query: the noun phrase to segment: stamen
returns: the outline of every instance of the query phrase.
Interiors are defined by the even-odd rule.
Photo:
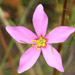
[[[36,45],[37,50],[39,50],[41,49],[37,46]]]
[[[35,42],[37,50],[40,50],[41,47],[45,48],[46,46],[47,39],[42,37],[41,35],[40,38],[35,40],[31,40],[31,42]],[[33,45],[32,44],[32,46],[33,46]]]

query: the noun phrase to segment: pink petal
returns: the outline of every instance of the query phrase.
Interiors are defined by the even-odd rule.
[[[44,13],[44,9],[42,5],[43,4],[39,4],[35,10],[34,14],[33,15],[33,24],[36,32],[38,36],[43,35],[41,36],[45,36],[47,28],[48,22],[48,18],[45,12]]]
[[[14,27],[10,26],[7,26],[6,29],[9,34],[18,42],[21,43],[26,43],[24,42],[32,44],[30,43],[32,43],[31,40],[36,39],[34,38],[38,38],[37,37],[33,32],[26,28],[22,26],[18,26]]]
[[[48,39],[48,43],[60,43],[65,41],[70,35],[71,34],[75,31],[75,28],[66,26],[59,26],[61,27],[57,27],[50,32],[49,33],[46,37]]]
[[[56,49],[49,45],[48,44],[46,48],[42,48],[43,55],[48,65],[52,67],[57,69],[58,70],[62,72],[64,72],[64,69],[62,65],[62,62],[60,54],[58,53]]]
[[[21,56],[20,61],[20,63],[18,69],[18,73],[21,73],[30,69],[36,62],[39,56],[40,56],[41,50],[37,50],[36,47],[37,46],[35,46],[30,48]]]

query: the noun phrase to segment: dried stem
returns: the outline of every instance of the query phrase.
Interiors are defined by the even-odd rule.
[[[68,14],[66,15],[70,16],[72,7],[73,7],[74,0],[70,0],[70,6],[69,4]]]
[[[67,0],[64,0],[63,9],[61,21],[61,26],[64,26],[65,16],[66,11],[67,9],[66,8],[67,4]]]
[[[11,67],[13,75],[16,75],[16,73],[12,60],[12,58],[9,52],[8,51],[7,45],[2,32],[1,27],[0,30],[0,35],[3,46],[6,54],[7,54],[9,63]]]
[[[67,17],[65,21],[65,24],[63,25],[67,25],[68,24],[68,20],[70,16],[71,12],[73,6],[74,0],[70,0],[70,4],[68,10]]]
[[[65,16],[67,3],[67,0],[64,0],[63,9],[61,21],[61,26],[64,26]],[[62,44],[59,44],[57,48],[58,52],[60,52],[62,47]],[[54,75],[58,75],[58,72],[55,68],[53,74]]]
[[[66,10],[67,0],[64,0],[63,10],[61,22],[61,26],[66,26],[68,23],[67,18],[65,21],[65,16]],[[74,2],[74,0],[70,0],[70,2],[67,15],[68,16],[68,20],[69,19],[71,12],[72,7]],[[60,52],[62,47],[62,45],[60,43],[57,48],[58,52]],[[58,72],[55,68],[53,74],[53,75],[57,75]],[[65,22],[65,23],[64,24],[64,22]]]

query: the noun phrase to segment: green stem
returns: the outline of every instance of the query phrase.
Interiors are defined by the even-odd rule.
[[[10,25],[8,21],[3,17],[4,15],[3,11],[0,6],[0,17],[3,22],[6,26]]]
[[[26,26],[27,25],[26,20],[26,18],[29,12],[32,7],[32,6],[35,2],[35,0],[31,0],[28,6],[27,7],[25,12],[20,20],[19,26],[20,25],[25,25]]]
[[[73,36],[70,42],[69,41],[68,47],[65,54],[63,58],[63,63],[64,63],[69,51],[71,46],[74,39]]]
[[[0,34],[2,45],[3,43],[4,50],[8,58],[8,61],[12,70],[12,73],[15,75],[16,75],[15,68],[13,62],[13,60],[10,53],[9,53],[7,45],[2,31],[0,28]]]
[[[65,17],[66,9],[65,11],[67,4],[67,0],[64,0],[63,7],[63,9],[61,21],[61,26],[64,26]],[[59,51],[57,52],[60,52],[62,48],[62,44],[58,44],[57,50]],[[53,74],[54,75],[58,75],[58,72],[55,68]]]
[[[18,25],[24,25],[25,22],[25,25],[28,25],[26,24],[26,17],[32,7],[32,6],[34,4],[35,0],[31,0],[22,18],[20,19],[20,23]],[[2,12],[0,13],[1,19],[5,25],[5,26],[8,26],[9,25],[9,26],[12,25],[12,26],[16,26],[16,24],[15,25],[13,21],[9,20],[9,22],[5,18],[3,18],[3,12],[2,9],[0,8],[0,12]],[[19,50],[21,53],[24,53],[24,50],[23,47],[21,45],[16,44],[19,49]],[[2,62],[3,62],[0,68],[1,70],[0,71],[2,70],[2,68],[7,58],[7,56],[4,56],[4,58]],[[14,43],[14,41],[10,42],[10,46],[8,46],[9,50],[11,50],[12,47]],[[32,69],[33,70],[33,68]],[[1,15],[2,14],[2,15]],[[31,73],[30,73],[31,74]]]
[[[35,67],[37,75],[43,75],[42,69],[41,69],[39,61],[35,64],[37,65]]]
[[[3,58],[3,59],[0,66],[0,74],[2,71],[2,67],[4,66],[6,59],[7,61],[7,56],[6,54]],[[11,49],[14,43],[14,40],[12,39],[9,44],[8,48],[8,52],[12,50]]]
[[[2,68],[4,66],[5,62],[7,59],[7,55],[5,55],[2,61],[0,68]],[[12,39],[9,44],[8,49],[8,51],[10,51],[12,47],[13,43],[14,45],[14,40]]]
[[[57,5],[59,5],[59,4],[58,0],[55,0]]]

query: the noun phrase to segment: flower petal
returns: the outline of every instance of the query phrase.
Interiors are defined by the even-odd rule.
[[[38,50],[37,51],[36,46],[30,48],[21,56],[20,61],[20,63],[18,69],[18,73],[21,73],[30,69],[35,63],[40,55],[41,51],[42,50]]]
[[[6,29],[9,34],[18,42],[21,43],[26,43],[24,42],[32,44],[30,43],[32,43],[31,40],[36,39],[34,38],[38,38],[37,37],[33,32],[26,28],[22,26],[18,26],[14,27],[10,26],[7,26]]]
[[[75,31],[75,28],[66,26],[59,26],[61,27],[57,27],[50,32],[46,37],[48,39],[48,43],[60,43],[65,41],[70,35],[71,34]]]
[[[44,37],[46,33],[48,22],[48,18],[45,12],[44,13],[44,9],[42,5],[43,4],[39,4],[35,10],[34,14],[33,15],[33,24],[36,32],[38,36],[42,35]]]
[[[48,65],[52,67],[57,69],[58,70],[62,72],[64,72],[64,69],[62,65],[62,62],[60,54],[58,53],[56,49],[49,45],[48,44],[46,48],[42,48],[43,55]]]

